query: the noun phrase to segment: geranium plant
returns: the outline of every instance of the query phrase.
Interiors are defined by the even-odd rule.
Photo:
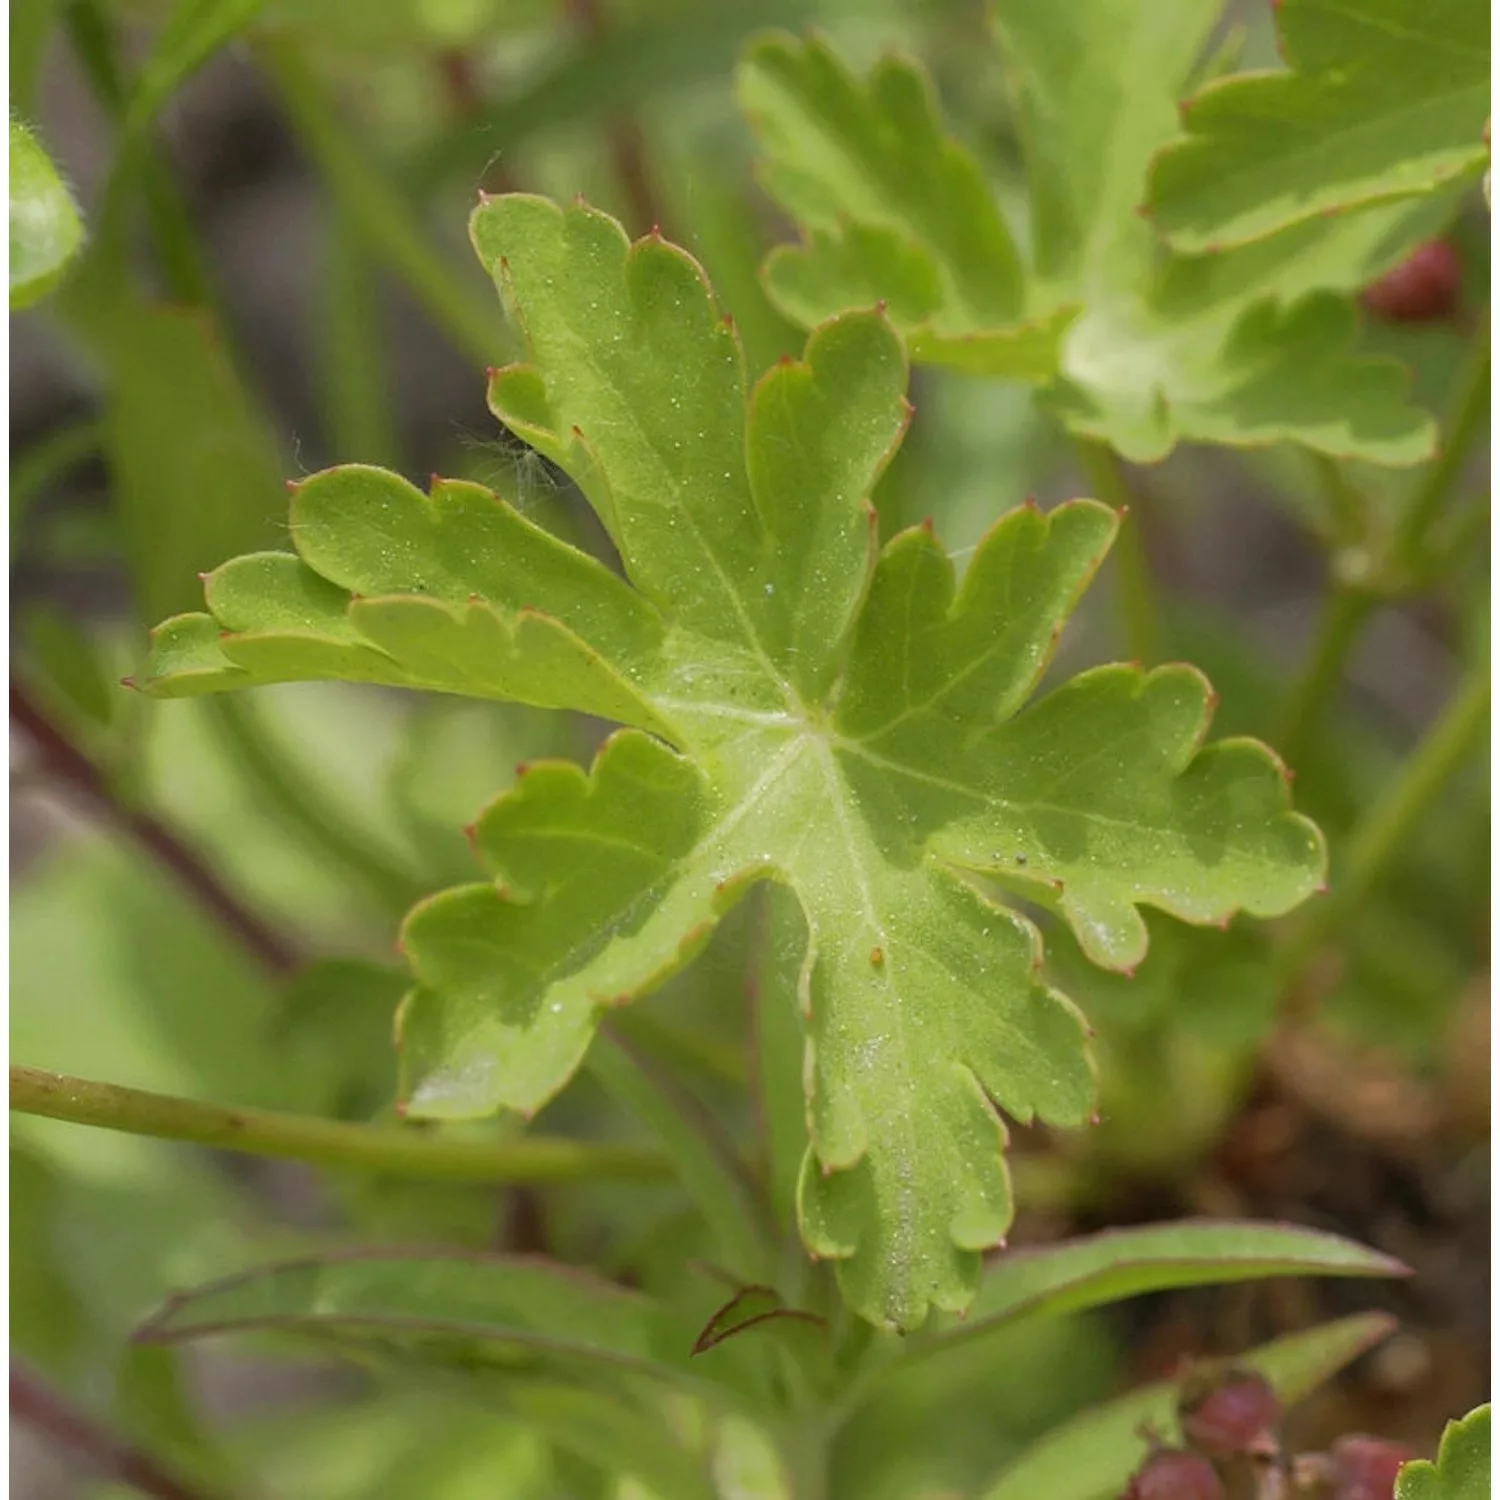
[[[1088,1310],[1178,1289],[1291,1277],[1404,1278],[1403,1260],[1314,1223],[1242,1214],[1088,1218],[1113,1183],[1181,1183],[1230,1142],[1261,1069],[1309,1012],[1359,1013],[1359,975],[1380,967],[1378,902],[1405,912],[1399,855],[1462,779],[1488,721],[1483,630],[1466,633],[1460,683],[1405,759],[1339,760],[1337,688],[1359,633],[1387,602],[1435,590],[1471,622],[1485,586],[1465,555],[1481,508],[1459,491],[1488,400],[1487,306],[1460,324],[1460,254],[1436,237],[1482,213],[1488,37],[1478,6],[1283,0],[1276,69],[1243,70],[1209,0],[998,0],[982,77],[1007,82],[1008,163],[951,129],[922,62],[892,53],[857,68],[833,36],[738,30],[736,89],[764,188],[796,232],[753,269],[759,236],[700,206],[673,209],[703,260],[666,235],[632,103],[610,100],[611,160],[637,234],[604,209],[508,184],[472,208],[468,237],[504,308],[500,323],[433,241],[407,190],[329,102],[351,82],[431,59],[460,110],[485,109],[477,66],[560,24],[596,66],[668,50],[653,18],[393,15],[389,35],[343,14],[181,0],[133,81],[122,70],[105,7],[71,7],[68,40],[118,124],[116,159],[86,233],[38,134],[12,120],[12,307],[41,299],[106,372],[102,423],[48,455],[33,492],[100,446],[148,647],[44,608],[27,617],[11,706],[36,763],[208,916],[204,983],[228,948],[278,1000],[196,997],[163,1068],[85,994],[51,1031],[23,1005],[13,1070],[24,1364],[11,1377],[16,1414],[144,1494],[728,1496],[1138,1497],[1471,1493],[1489,1418],[1477,1411],[1397,1481],[1410,1431],[1299,1436],[1287,1409],[1391,1335],[1384,1310],[1307,1320],[1120,1392]],[[325,180],[339,235],[329,422],[344,460],[290,479],[272,514],[266,429],[153,122],[183,79],[241,38]],[[1290,503],[1330,558],[1325,619],[1291,688],[1208,682],[1140,534],[1169,524],[1133,472],[1189,445],[1280,455]],[[509,474],[405,478],[368,375],[369,264],[391,268],[487,381]],[[318,1470],[333,1427],[226,1432],[200,1422],[177,1351],[221,1334],[364,1371],[347,1448],[391,1458]],[[984,508],[912,516],[925,420],[999,380],[1082,477],[1038,505],[1023,467],[984,469]],[[414,716],[384,803],[357,817],[257,717],[259,701]],[[169,1187],[146,1136],[317,1166],[320,1223],[296,1229],[200,1163]],[[200,725],[200,748],[260,810],[247,821],[185,816],[149,747],[153,723]],[[250,900],[233,845],[271,815],[318,853],[310,915],[265,880]],[[144,1269],[91,1309],[68,1244],[131,1222]],[[1372,329],[1438,317],[1438,416]],[[79,1218],[78,1136],[40,1116],[119,1132],[120,1172]],[[1079,1366],[1040,1407],[1014,1370],[1066,1356]],[[140,289],[131,266],[140,217],[172,305]],[[415,151],[413,180],[468,151],[464,128]],[[1119,604],[1119,639],[1090,603],[1101,568]],[[1330,952],[1354,978],[1354,1000],[1317,988]],[[1027,1191],[1063,1213],[1064,1233],[1037,1232]],[[103,686],[110,649],[133,653],[126,691]],[[199,939],[154,915],[165,953]]]

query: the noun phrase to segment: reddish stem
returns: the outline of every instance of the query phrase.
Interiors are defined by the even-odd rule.
[[[652,183],[646,157],[644,132],[634,114],[622,113],[611,123],[609,139],[611,161],[630,207],[634,223],[632,227],[637,234],[646,234],[661,229],[664,223],[661,207]],[[603,37],[607,24],[598,0],[571,0],[570,9],[577,24],[590,39],[596,41]]]
[[[160,1467],[156,1461],[72,1406],[38,1378],[13,1361],[10,1367],[10,1410],[12,1418],[33,1430],[58,1448],[83,1459],[101,1475],[131,1487],[154,1500],[211,1500],[207,1492],[191,1488]]]
[[[171,872],[188,892],[268,970],[278,976],[290,974],[299,966],[300,956],[286,940],[244,904],[198,854],[149,812],[122,804],[102,771],[47,718],[12,675],[10,694],[11,723],[23,732],[39,755],[45,773],[84,800],[103,821],[133,836],[159,863]]]

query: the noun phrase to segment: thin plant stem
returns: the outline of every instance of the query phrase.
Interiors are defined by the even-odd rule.
[[[371,252],[401,278],[436,325],[464,355],[485,366],[503,361],[509,343],[495,303],[468,290],[469,267],[449,266],[418,229],[414,211],[368,157],[354,134],[321,94],[317,82],[290,45],[280,39],[263,38],[257,53],[277,88],[289,121],[324,179],[337,208],[362,235]]]
[[[12,676],[10,695],[11,721],[33,745],[49,777],[75,794],[104,822],[130,835],[176,878],[194,899],[274,975],[287,976],[299,966],[301,956],[278,931],[254,913],[188,845],[150,813],[121,802],[102,770],[54,725]]]
[[[1488,662],[1471,669],[1444,711],[1383,793],[1375,799],[1349,840],[1347,857],[1328,900],[1314,907],[1282,953],[1281,968],[1287,978],[1296,976],[1324,939],[1370,891],[1387,865],[1395,859],[1451,779],[1481,746],[1489,721],[1491,686]]]
[[[1429,529],[1442,510],[1460,476],[1474,439],[1489,415],[1491,344],[1488,311],[1480,321],[1448,418],[1439,452],[1404,510],[1393,541],[1393,560],[1400,566],[1411,566],[1418,560]]]
[[[616,116],[609,125],[609,150],[612,164],[634,221],[632,228],[639,234],[659,230],[663,223],[662,209],[651,180],[643,130],[635,114],[623,113]],[[596,43],[605,36],[607,21],[599,0],[572,0],[570,8],[577,23],[588,38]]]
[[[103,443],[103,423],[89,420],[69,424],[57,429],[23,451],[10,469],[10,524],[13,549],[22,522],[32,507],[58,479],[96,454]]]
[[[1139,520],[1128,513],[1137,507],[1116,455],[1106,445],[1082,438],[1075,445],[1083,471],[1095,498],[1121,511],[1123,523],[1112,550],[1119,608],[1126,647],[1137,661],[1149,666],[1157,657],[1163,635],[1161,617]]]
[[[400,454],[389,396],[386,361],[388,343],[382,323],[377,283],[371,257],[344,209],[334,211],[327,226],[321,285],[322,314],[317,347],[318,382],[325,438],[336,460],[400,468]]]
[[[175,300],[208,307],[214,302],[212,286],[185,203],[161,157],[144,141],[130,154],[133,170],[138,173],[153,245],[165,284]],[[125,127],[129,98],[107,17],[95,0],[72,0],[63,13],[70,40],[94,92],[117,127]],[[114,218],[124,211],[121,175],[118,171],[111,178],[100,217]]]
[[[338,813],[274,739],[254,705],[236,697],[225,697],[212,700],[208,715],[220,741],[244,777],[293,830],[366,889],[389,910],[403,914],[424,892],[415,872],[406,869],[379,844]]]
[[[1325,453],[1311,451],[1313,467],[1324,495],[1329,519],[1328,535],[1335,547],[1357,543],[1364,534],[1366,525],[1366,507],[1360,493],[1343,472],[1336,460]]]
[[[1482,319],[1452,406],[1439,452],[1403,513],[1390,546],[1389,558],[1396,578],[1407,580],[1419,571],[1430,528],[1445,506],[1475,437],[1488,413],[1490,377],[1490,337],[1487,317]],[[1328,600],[1306,664],[1288,700],[1279,747],[1284,758],[1295,768],[1314,738],[1324,710],[1334,696],[1348,656],[1377,602],[1376,595],[1354,583],[1339,583]],[[1325,468],[1325,478],[1343,488],[1342,475]]]
[[[1349,585],[1339,585],[1327,596],[1305,664],[1289,696],[1284,712],[1276,749],[1294,770],[1302,761],[1322,721],[1325,711],[1337,693],[1348,655],[1375,606],[1377,597],[1367,590]]]
[[[625,1041],[677,1072],[698,1072],[716,1085],[743,1089],[748,1083],[748,1071],[744,1057],[738,1049],[695,1030],[679,1025],[643,1007],[633,1006],[617,1010],[610,1019],[611,1028]]]
[[[74,1407],[40,1378],[13,1359],[10,1366],[10,1411],[12,1420],[35,1432],[60,1451],[84,1461],[100,1476],[125,1485],[153,1500],[214,1500],[211,1492],[189,1485],[163,1468],[156,1460]]]
[[[368,1125],[248,1108],[232,1108],[12,1065],[10,1106],[19,1112],[139,1135],[326,1167],[385,1173],[413,1179],[504,1185],[555,1183],[599,1179],[665,1179],[672,1173],[660,1153],[635,1147],[598,1144],[530,1134],[511,1140],[488,1140],[422,1128]]]

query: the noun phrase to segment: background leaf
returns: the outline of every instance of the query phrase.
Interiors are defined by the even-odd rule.
[[[1344,229],[1319,222],[1247,254],[1166,260],[1135,212],[1150,155],[1172,131],[1175,104],[1218,8],[1207,0],[1181,0],[1146,8],[1111,0],[1048,9],[1001,1],[994,15],[1015,90],[1031,202],[1032,260],[1023,277],[978,160],[936,120],[925,78],[916,65],[887,56],[861,80],[821,41],[772,36],[751,46],[738,74],[740,103],[762,144],[764,183],[802,228],[803,244],[774,251],[763,275],[780,309],[805,327],[848,306],[883,300],[916,361],[1033,382],[1049,410],[1073,432],[1106,441],[1135,462],[1157,462],[1182,439],[1252,447],[1286,440],[1395,465],[1417,463],[1432,450],[1432,422],[1409,404],[1405,378],[1395,365],[1356,354],[1353,307],[1330,292],[1363,284],[1432,222],[1398,207]],[[994,244],[976,263],[1006,268],[987,295],[967,291],[974,248],[917,205],[937,195]]]
[[[10,305],[12,311],[28,306],[52,290],[79,249],[83,238],[83,225],[72,197],[48,156],[30,129],[12,116],[9,127]]]
[[[1166,146],[1152,165],[1147,206],[1155,225],[1181,250],[1208,251],[1259,238],[1318,216],[1433,190],[1458,177],[1472,184],[1487,156],[1481,137],[1489,106],[1489,16],[1477,0],[1449,0],[1435,7],[1420,0],[1358,0],[1351,4],[1314,0],[1280,0],[1275,17],[1286,69],[1217,80],[1183,106],[1184,135]]]

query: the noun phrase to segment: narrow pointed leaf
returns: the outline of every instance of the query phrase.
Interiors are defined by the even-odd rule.
[[[1316,216],[1428,192],[1460,177],[1472,184],[1488,159],[1482,131],[1490,109],[1490,13],[1479,0],[1352,0],[1281,0],[1275,16],[1285,68],[1217,80],[1187,102],[1182,111],[1183,134],[1166,145],[1152,165],[1147,205],[1153,220],[1175,246],[1188,251],[1215,249],[1263,237]]]
[[[924,1358],[966,1345],[1023,1317],[1057,1316],[1174,1287],[1219,1284],[1277,1276],[1395,1276],[1407,1274],[1407,1268],[1392,1258],[1336,1236],[1282,1224],[1218,1221],[1186,1221],[1102,1233],[1052,1246],[1009,1252],[991,1263],[965,1321],[948,1328],[922,1347]]]
[[[576,1269],[533,1258],[408,1251],[349,1254],[277,1264],[244,1273],[174,1296],[137,1331],[136,1338],[145,1343],[175,1343],[215,1334],[276,1331],[310,1336],[347,1335],[444,1364],[513,1363],[529,1353],[680,1380],[664,1353],[662,1316],[653,1301]]]

